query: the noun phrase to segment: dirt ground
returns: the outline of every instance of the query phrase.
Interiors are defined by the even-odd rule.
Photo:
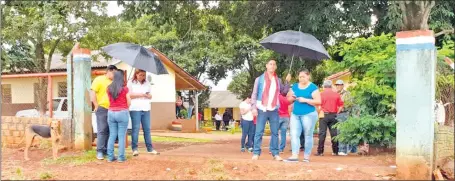
[[[326,142],[325,146],[326,150],[323,157],[311,156],[311,163],[289,163],[273,161],[272,156],[268,154],[268,148],[270,137],[264,137],[262,154],[258,161],[251,161],[251,153],[240,153],[240,134],[233,135],[226,133],[154,133],[153,136],[166,136],[209,139],[214,141],[205,143],[191,142],[155,142],[154,147],[162,153],[158,155],[149,155],[144,152],[144,144],[140,144],[141,154],[137,157],[129,156],[127,161],[123,163],[109,163],[94,159],[94,151],[87,157],[87,153],[68,151],[61,153],[62,159],[58,161],[50,161],[51,153],[49,149],[32,149],[30,153],[31,161],[25,162],[23,158],[23,152],[19,149],[2,149],[2,171],[1,180],[21,180],[28,179],[35,180],[39,179],[50,180],[174,180],[190,179],[195,180],[251,180],[256,179],[279,180],[312,180],[316,179],[327,180],[384,180],[393,179],[395,172],[395,155],[386,153],[374,156],[363,156],[351,155],[342,157],[331,155],[330,142]],[[290,156],[290,146],[288,142],[283,158]],[[127,149],[127,154],[131,155],[131,150]],[[316,140],[313,153],[316,149]]]

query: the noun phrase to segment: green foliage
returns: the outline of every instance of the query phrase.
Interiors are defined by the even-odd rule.
[[[373,115],[383,116],[395,113],[395,83],[395,63],[396,57],[395,44],[395,40],[393,36],[389,34],[387,35],[383,34],[380,36],[374,36],[367,38],[361,38],[351,39],[342,44],[339,54],[343,56],[343,60],[340,64],[341,68],[351,70],[353,81],[357,84],[350,89],[354,104],[359,106],[361,111],[368,114]]]
[[[394,145],[396,140],[396,122],[393,117],[388,116],[384,117],[380,117],[369,115],[358,117],[349,117],[347,121],[338,123],[334,126],[342,132],[336,136],[335,140],[345,143],[355,145],[362,143],[367,143],[369,144],[387,146]]]

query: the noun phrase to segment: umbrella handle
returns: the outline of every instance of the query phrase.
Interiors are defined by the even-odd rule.
[[[293,65],[293,60],[294,56],[292,56],[291,61],[290,67],[289,70],[289,75],[291,73],[292,63]]]

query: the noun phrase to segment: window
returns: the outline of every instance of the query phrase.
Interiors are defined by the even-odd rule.
[[[66,81],[64,82],[59,82],[58,85],[58,97],[67,97],[67,83]]]
[[[53,106],[52,104],[53,108],[53,111],[57,111],[58,107],[60,103],[60,99],[53,99]],[[46,107],[47,112],[49,109],[48,110],[49,106],[49,102],[48,104],[47,102]]]
[[[7,103],[11,104],[12,103],[11,86],[10,84],[3,84],[1,85],[2,93],[2,103]]]
[[[68,103],[67,99],[64,99],[63,102],[61,109],[61,111],[68,111]]]

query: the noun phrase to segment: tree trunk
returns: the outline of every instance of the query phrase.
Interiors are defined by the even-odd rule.
[[[46,113],[47,107],[46,109],[47,103],[47,77],[39,77],[38,80],[37,89],[35,93],[37,97],[37,107],[40,114],[42,116]],[[46,69],[46,62],[44,52],[44,47],[42,41],[38,41],[35,45],[35,57],[36,65],[35,69],[37,69],[33,72],[45,73],[43,72],[48,72]]]
[[[428,30],[429,28],[428,21],[430,14],[431,10],[434,6],[435,5],[435,1],[400,1],[399,4],[400,10],[401,8],[403,22],[402,27],[402,31],[417,30]]]

